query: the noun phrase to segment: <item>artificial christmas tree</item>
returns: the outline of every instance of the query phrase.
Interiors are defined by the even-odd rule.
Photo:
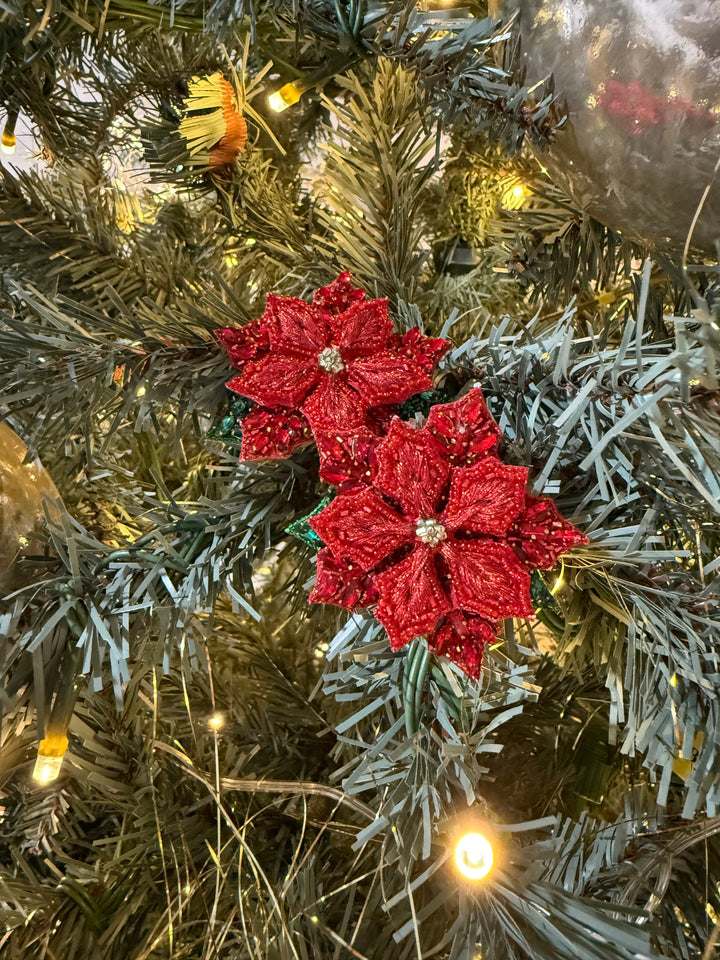
[[[711,960],[720,928],[720,703],[717,653],[720,485],[717,266],[676,250],[652,255],[572,206],[529,152],[555,143],[564,123],[562,100],[522,82],[513,23],[491,18],[482,2],[466,8],[342,3],[54,3],[42,9],[13,0],[0,18],[0,103],[16,152],[3,159],[0,210],[0,412],[53,479],[0,604],[3,727],[0,755],[0,947],[7,958],[129,958],[525,960]]]

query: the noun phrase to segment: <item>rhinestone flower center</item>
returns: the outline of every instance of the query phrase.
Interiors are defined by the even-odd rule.
[[[416,526],[415,533],[418,539],[431,546],[435,546],[447,538],[447,533],[445,527],[435,519],[431,518],[419,519]]]
[[[343,370],[345,367],[340,351],[336,346],[332,345],[323,349],[318,356],[318,365],[324,370],[329,373],[336,374]]]

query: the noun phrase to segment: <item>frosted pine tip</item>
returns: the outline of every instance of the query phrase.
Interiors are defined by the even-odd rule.
[[[318,356],[318,365],[327,372],[335,374],[341,372],[345,367],[341,354],[338,348],[333,345],[322,350]]]
[[[419,519],[416,526],[415,533],[418,539],[431,546],[435,546],[446,539],[447,535],[445,527],[433,518]]]

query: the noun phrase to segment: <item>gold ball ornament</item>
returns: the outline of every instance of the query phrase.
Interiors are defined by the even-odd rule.
[[[17,563],[19,558],[40,549],[38,534],[42,528],[45,517],[42,499],[59,500],[59,493],[50,476],[38,460],[25,462],[27,446],[9,425],[3,421],[0,425],[0,594],[6,593],[19,586],[22,579]]]

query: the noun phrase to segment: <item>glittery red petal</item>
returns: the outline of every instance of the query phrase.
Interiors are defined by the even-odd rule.
[[[354,304],[365,299],[365,290],[353,287],[349,272],[345,271],[330,285],[315,290],[313,296],[313,306],[319,309],[334,314],[342,313]]]
[[[316,581],[309,598],[310,603],[329,603],[351,610],[371,605],[377,600],[377,593],[368,576],[353,562],[336,558],[328,548],[324,547],[318,552]]]
[[[392,422],[388,436],[379,442],[374,452],[376,461],[374,483],[377,488],[397,501],[411,520],[432,517],[436,512],[439,497],[446,485],[450,471],[448,463],[439,456],[437,446],[431,437],[423,431],[413,427],[408,423],[395,418]]]
[[[497,625],[463,611],[453,610],[444,619],[442,624],[429,639],[429,646],[434,653],[446,657],[457,665],[472,678],[477,679],[480,675],[486,647],[494,641],[497,633]]]
[[[299,298],[278,296],[271,294],[267,296],[267,311],[272,317],[274,321],[270,328],[270,343],[273,351],[298,357],[315,358],[326,347],[330,344],[330,332],[325,315],[315,307]]]
[[[446,404],[432,406],[424,429],[440,442],[454,465],[469,466],[487,454],[496,452],[501,432],[497,424],[488,411],[484,398],[479,388],[473,388],[462,399]]]
[[[262,318],[250,322],[239,328],[223,328],[215,330],[215,335],[226,351],[232,363],[236,366],[241,368],[247,360],[254,358],[259,352],[269,349],[269,333],[266,321]]]
[[[389,404],[369,409],[367,413],[367,425],[376,432],[378,436],[385,435],[389,431],[392,420],[398,413],[398,404]]]
[[[522,560],[531,568],[549,569],[554,566],[561,555],[573,546],[588,542],[587,537],[571,523],[561,516],[554,502],[546,497],[538,497],[528,494],[525,508],[508,533],[508,541]]]
[[[312,434],[308,423],[299,411],[289,411],[280,409],[272,410],[262,408],[254,409],[242,419],[242,429],[241,460],[282,459],[289,457],[296,449],[312,440]]]
[[[422,368],[412,359],[390,352],[349,361],[347,372],[348,383],[355,388],[368,406],[374,406],[401,401],[432,386],[432,381]]]
[[[349,388],[343,374],[329,374],[318,368],[317,385],[303,406],[303,411],[311,424],[313,430],[330,431],[360,426],[365,423],[365,408],[357,392]]]
[[[530,574],[508,544],[485,539],[481,540],[465,541],[449,538],[440,545],[440,551],[447,564],[450,579],[449,588],[454,607],[466,610],[493,621],[497,621],[509,617],[532,616],[534,611],[530,595]]]
[[[392,333],[392,323],[388,317],[387,301],[383,299],[356,303],[347,310],[330,318],[333,342],[340,348],[344,358],[349,359],[378,353],[386,349],[388,339]]]
[[[250,362],[245,365],[242,373],[227,383],[228,388],[266,406],[295,408],[300,406],[308,393],[320,378],[320,367],[308,367],[302,360],[271,353]]]
[[[366,489],[358,493],[342,494],[335,498],[324,510],[309,520],[310,525],[337,558],[348,558],[360,564],[364,570],[369,570],[402,545],[412,541],[415,529],[379,496],[374,490]]]
[[[441,519],[448,528],[501,537],[523,510],[525,503],[525,493],[528,471],[524,467],[505,465],[493,456],[487,456],[473,466],[465,468],[453,468],[449,498]]]
[[[327,431],[315,430],[314,437],[320,457],[320,479],[339,488],[350,481],[366,483],[370,483],[370,459],[371,451],[378,439],[376,435],[366,427],[362,426],[348,430]]]
[[[417,362],[427,373],[431,373],[435,366],[450,347],[450,342],[441,338],[434,338],[423,335],[418,327],[408,331],[402,338],[403,351]]]
[[[432,631],[440,618],[451,606],[440,584],[434,565],[433,551],[419,542],[410,555],[399,563],[375,577],[375,583],[380,597],[375,616],[386,629],[392,648],[396,650],[417,637]]]

